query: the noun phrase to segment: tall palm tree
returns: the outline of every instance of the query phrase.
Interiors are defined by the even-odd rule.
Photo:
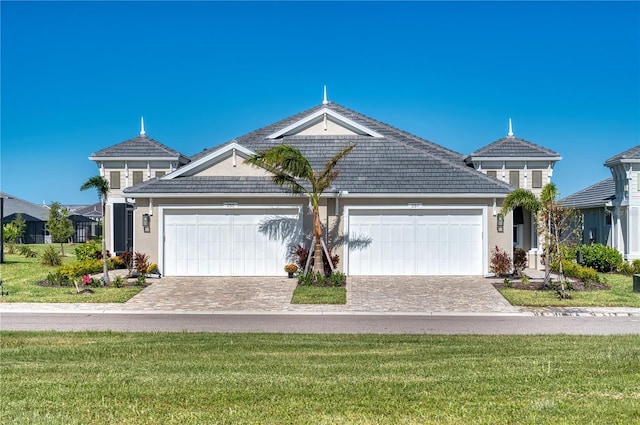
[[[338,162],[349,154],[356,145],[353,144],[341,150],[328,161],[321,172],[316,172],[312,167],[309,160],[294,146],[283,144],[258,152],[245,160],[246,163],[263,168],[273,174],[272,180],[276,184],[283,187],[288,187],[294,193],[303,193],[310,197],[313,212],[315,241],[314,250],[314,272],[324,272],[321,241],[322,235],[322,230],[319,211],[319,201],[322,194],[339,174],[339,170],[335,168]]]
[[[109,183],[103,176],[95,176],[89,178],[79,189],[83,191],[91,188],[95,188],[101,201],[102,209],[102,225],[103,229],[102,240],[102,254],[104,281],[106,285],[110,284],[110,280],[108,272],[106,249],[105,228],[105,213],[109,190]]]
[[[544,239],[544,251],[547,257],[547,261],[545,261],[545,285],[548,285],[550,276],[550,253],[552,233],[551,224],[551,219],[557,206],[556,199],[558,192],[557,187],[552,183],[548,183],[542,189],[539,200],[531,191],[524,189],[517,189],[509,193],[505,199],[500,214],[505,215],[519,206],[530,211],[534,216],[540,230],[542,230]]]

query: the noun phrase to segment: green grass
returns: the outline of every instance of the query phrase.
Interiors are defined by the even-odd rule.
[[[500,293],[513,305],[522,306],[541,306],[559,307],[563,306],[578,307],[640,307],[640,293],[634,293],[633,288],[632,277],[615,274],[600,275],[612,289],[608,290],[584,291],[567,291],[574,298],[570,299],[557,299],[555,291],[538,291],[520,290],[508,288],[500,289]]]
[[[137,287],[116,288],[112,287],[104,288],[90,288],[95,292],[91,294],[78,294],[74,286],[66,287],[45,287],[35,284],[45,279],[49,273],[54,272],[57,268],[42,265],[39,258],[27,258],[18,254],[5,254],[5,263],[0,265],[0,278],[4,283],[4,291],[9,291],[9,296],[0,298],[0,302],[30,302],[53,303],[123,303],[138,293],[143,288]],[[76,258],[74,249],[75,245],[64,244],[64,251],[63,264],[75,262]],[[28,246],[40,254],[47,246],[52,246],[59,251],[60,244],[37,244]]]
[[[0,341],[2,364],[0,423],[17,424],[429,424],[632,424],[640,418],[640,336],[417,336],[236,334],[140,333],[55,333],[1,332]]]
[[[294,291],[291,302],[293,304],[346,304],[346,288],[342,287],[328,287],[306,286],[297,285]]]

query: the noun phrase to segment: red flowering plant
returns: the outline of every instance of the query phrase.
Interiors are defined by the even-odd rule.
[[[83,283],[86,285],[87,285],[91,284],[92,280],[90,276],[87,275],[83,275],[82,278]]]

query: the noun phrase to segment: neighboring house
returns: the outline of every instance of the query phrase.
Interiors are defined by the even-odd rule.
[[[273,184],[269,172],[245,164],[244,160],[254,153],[278,144],[295,144],[317,169],[340,150],[354,142],[357,146],[337,167],[341,172],[334,182],[334,187],[323,195],[320,210],[329,248],[340,257],[340,269],[350,275],[488,275],[491,249],[497,246],[512,252],[512,217],[501,218],[498,214],[503,199],[514,187],[507,181],[486,175],[485,166],[498,157],[501,169],[521,169],[520,159],[525,158],[525,170],[538,167],[539,155],[523,158],[524,151],[507,161],[508,154],[496,154],[480,167],[476,157],[467,157],[451,150],[375,120],[325,99],[321,105],[202,152],[189,159],[143,136],[97,152],[91,156],[107,179],[119,182],[110,195],[110,206],[131,205],[130,227],[134,250],[148,254],[166,276],[283,275],[283,265],[290,261],[291,247],[299,243],[309,244],[313,221],[307,199]],[[128,153],[127,145],[144,143],[171,152],[171,160],[165,157],[163,165],[172,167],[172,172],[154,177],[154,165],[143,160],[149,149]],[[106,215],[108,242],[113,251],[118,217],[109,219],[109,208]],[[559,157],[554,153],[545,156],[544,182],[550,177],[550,167]],[[134,162],[143,172],[143,182],[133,182],[131,176]],[[523,146],[536,146],[522,140]]]
[[[123,194],[123,189],[164,175],[177,169],[189,161],[187,157],[146,136],[142,120],[140,135],[92,154],[89,159],[96,162],[100,171],[100,175],[109,182],[110,188],[105,214],[105,230],[104,234],[109,251],[116,253],[133,250],[134,246],[133,214],[134,208],[133,199],[128,198]]]
[[[40,243],[45,243],[46,227],[46,223],[48,219],[49,210],[46,206],[35,204],[0,191],[0,196],[4,199],[3,204],[2,225],[12,222],[20,213],[26,225],[24,234],[19,242],[27,244]]]
[[[466,162],[474,167],[479,171],[510,184],[514,188],[522,188],[530,191],[539,198],[543,187],[550,182],[555,164],[563,158],[558,153],[543,147],[514,136],[511,120],[509,120],[509,130],[508,135],[478,150],[467,157]],[[535,218],[530,211],[517,207],[512,214],[512,238],[513,247],[526,250],[529,254],[528,265],[536,269],[541,267],[540,263],[542,250],[538,248],[539,244],[536,228]]]
[[[73,243],[82,243],[99,237],[101,233],[100,221],[102,217],[101,208],[101,202],[90,205],[73,205],[65,206],[69,212],[69,217],[72,221],[74,228]]]
[[[584,224],[583,243],[602,243],[615,248],[622,254],[625,260],[630,261],[640,258],[640,144],[606,160],[604,165],[610,168],[612,177],[587,188],[563,199],[563,205],[580,209],[583,215]]]

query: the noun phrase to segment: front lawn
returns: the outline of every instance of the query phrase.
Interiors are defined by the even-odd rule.
[[[36,283],[46,279],[48,274],[54,272],[57,268],[42,265],[39,257],[33,258],[28,258],[18,254],[5,254],[5,263],[0,265],[0,279],[4,280],[4,292],[9,292],[9,296],[1,297],[0,302],[29,302],[52,303],[123,303],[141,291],[142,287],[128,287],[120,288],[110,287],[90,288],[95,293],[89,294],[78,294],[74,286],[63,287],[41,286]],[[69,244],[64,244],[64,251],[63,264],[68,264],[76,261],[75,250],[75,245]],[[60,244],[37,244],[28,246],[39,254],[47,247],[52,246],[59,252]]]
[[[634,293],[633,288],[632,277],[618,274],[600,274],[604,281],[610,288],[609,290],[566,291],[572,296],[572,299],[559,299],[555,291],[546,290],[542,291],[538,291],[507,288],[500,288],[499,291],[512,305],[521,306],[550,307],[640,307],[640,293]]]
[[[433,336],[387,335],[309,335],[257,334],[0,332],[0,356],[2,364],[0,423],[11,424],[306,424],[629,424],[638,422],[640,410],[640,338],[636,336]]]
[[[346,304],[346,287],[325,287],[313,286],[297,285],[294,291],[291,302],[293,304]]]

